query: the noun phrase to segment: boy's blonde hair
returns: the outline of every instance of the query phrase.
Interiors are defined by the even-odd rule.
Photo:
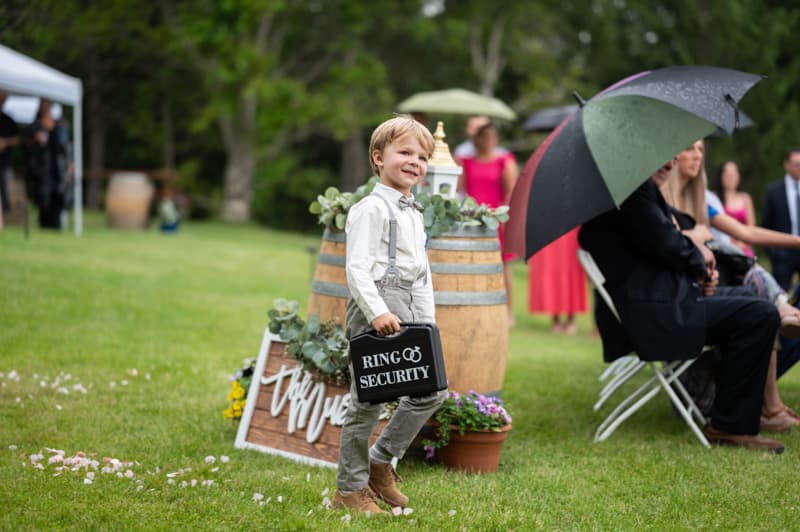
[[[373,153],[377,150],[382,152],[384,148],[398,138],[409,134],[413,136],[428,153],[429,158],[433,154],[435,141],[431,133],[424,124],[420,123],[409,115],[399,115],[381,123],[374,131],[371,137],[369,149],[369,154],[370,164],[374,175],[380,176],[380,172],[373,159]]]

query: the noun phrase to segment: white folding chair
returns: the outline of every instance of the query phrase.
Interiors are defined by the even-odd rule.
[[[689,427],[704,446],[711,447],[698,424],[704,425],[706,420],[678,378],[696,359],[667,362],[657,362],[643,361],[633,354],[616,360],[601,374],[600,381],[610,379],[600,393],[600,398],[594,406],[595,411],[599,410],[606,401],[624,384],[646,367],[651,369],[654,376],[622,400],[596,429],[594,442],[604,441],[615,431],[618,426],[637,411],[662,389],[666,392],[670,400]],[[620,316],[604,286],[605,278],[589,252],[580,248],[577,253],[579,261],[593,285],[615,317],[621,322]]]

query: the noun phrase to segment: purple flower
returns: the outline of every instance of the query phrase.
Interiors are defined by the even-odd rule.
[[[425,457],[426,459],[430,459],[434,457],[435,452],[435,448],[434,447],[429,445],[425,445],[423,448],[426,452]]]

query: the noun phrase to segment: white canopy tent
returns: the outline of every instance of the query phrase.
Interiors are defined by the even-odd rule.
[[[12,94],[35,96],[41,97],[73,107],[74,177],[74,232],[79,236],[82,232],[82,179],[83,174],[82,159],[82,99],[83,89],[81,80],[67,75],[0,44],[0,89]]]

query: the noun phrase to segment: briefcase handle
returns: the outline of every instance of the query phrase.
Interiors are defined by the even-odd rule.
[[[393,340],[397,338],[403,334],[407,331],[409,327],[418,326],[427,326],[432,325],[431,323],[409,322],[400,322],[401,330],[397,332],[390,335],[385,336],[381,336],[373,329],[364,332],[356,336],[369,335],[378,340]]]

